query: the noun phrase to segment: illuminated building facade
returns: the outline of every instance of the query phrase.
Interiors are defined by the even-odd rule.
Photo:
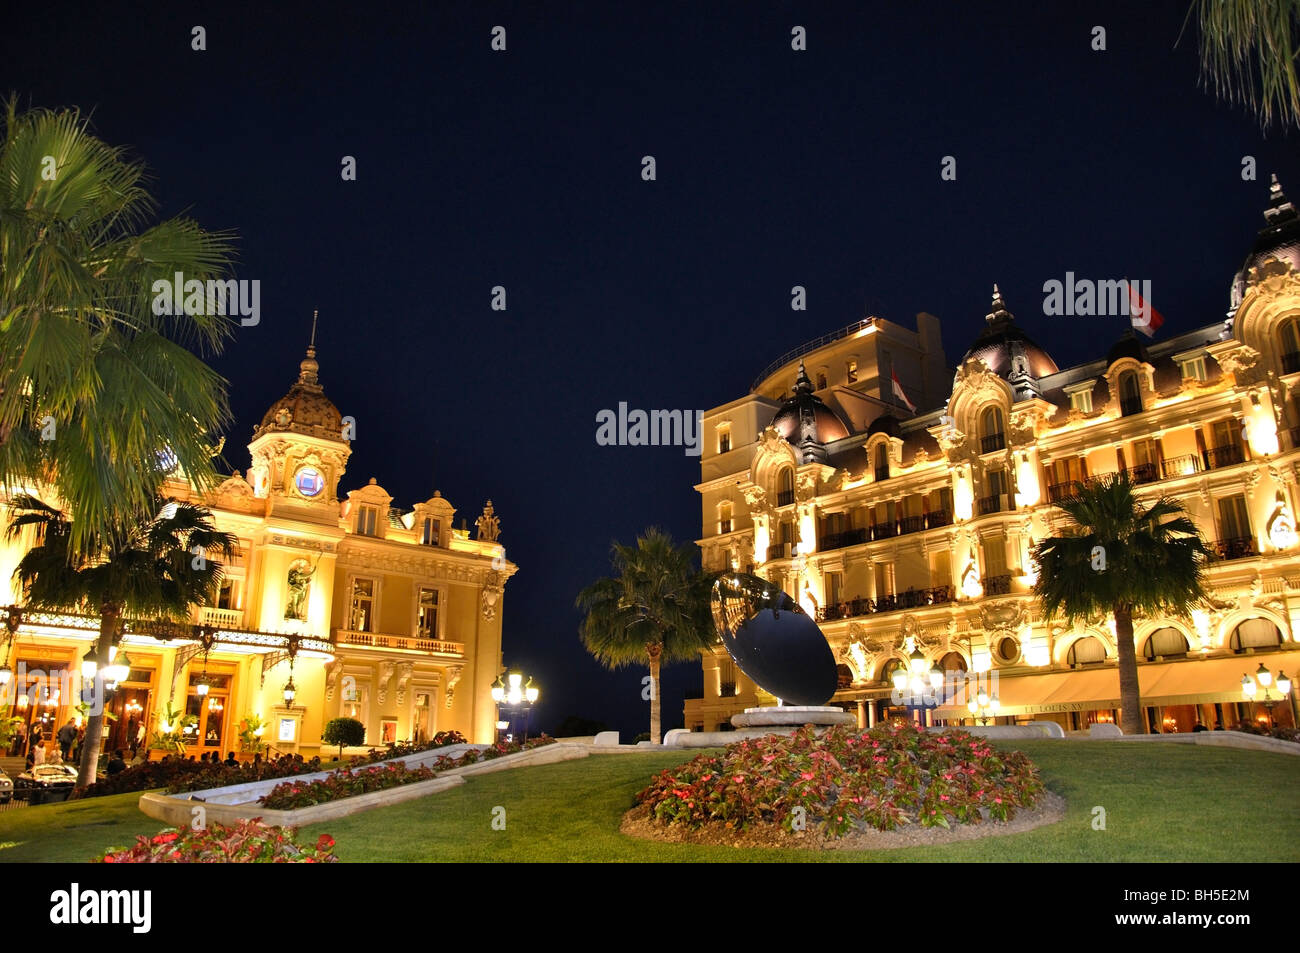
[[[317,753],[324,722],[342,714],[365,723],[367,744],[427,738],[437,731],[456,729],[475,742],[494,741],[496,711],[489,692],[500,668],[504,584],[517,568],[507,561],[490,499],[471,530],[453,528],[454,507],[442,494],[400,509],[375,478],[341,495],[353,426],[324,394],[314,347],[310,348],[288,393],[269,408],[248,445],[252,467],[227,479],[209,496],[198,500],[182,474],[168,484],[166,495],[195,500],[211,510],[216,528],[238,536],[240,555],[227,569],[218,600],[179,625],[129,624],[121,649],[129,654],[131,674],[111,698],[106,749],[129,748],[142,729],[154,733],[168,705],[199,717],[187,753],[240,751],[239,728],[251,714],[265,724],[262,739],[277,752]],[[7,662],[14,671],[7,698],[28,723],[43,722],[47,738],[73,714],[77,690],[49,673],[72,673],[74,687],[81,659],[97,637],[97,618],[23,611],[21,593],[10,580],[31,536],[0,547],[0,575],[9,589],[6,604],[22,610]],[[291,676],[296,692],[290,705],[283,694]],[[10,522],[5,499],[0,499],[0,520]],[[196,690],[206,680],[206,697]]]
[[[1188,618],[1135,618],[1141,692],[1150,731],[1185,731],[1248,719],[1295,723],[1294,697],[1270,710],[1243,700],[1242,677],[1263,665],[1274,675],[1300,670],[1295,634],[1300,567],[1294,520],[1300,433],[1300,219],[1275,182],[1266,225],[1232,286],[1228,319],[1148,345],[1128,331],[1096,360],[1063,369],[1021,330],[997,288],[983,329],[953,371],[945,358],[936,318],[922,313],[915,331],[871,317],[790,352],[765,370],[746,396],[705,412],[701,483],[704,567],[752,571],[781,585],[816,617],[840,663],[840,686],[832,702],[856,711],[864,727],[901,712],[893,674],[918,652],[925,666],[961,686],[975,672],[999,700],[997,723],[1055,720],[1069,731],[1119,719],[1115,637],[1107,619],[1074,628],[1044,617],[1032,594],[1031,547],[1067,522],[1052,504],[1081,482],[1126,470],[1147,502],[1163,495],[1181,500],[1215,552],[1207,573],[1212,602]],[[704,657],[704,697],[686,701],[685,725],[696,730],[725,730],[731,714],[775,700],[756,690],[719,647]],[[941,698],[925,718],[970,724],[964,696]],[[1073,317],[1054,320],[1097,321],[1100,336],[1116,319]]]

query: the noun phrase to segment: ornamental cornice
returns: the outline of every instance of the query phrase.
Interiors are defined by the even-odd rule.
[[[509,564],[499,569],[493,569],[491,560],[464,562],[450,560],[443,556],[426,556],[421,554],[382,552],[369,549],[359,550],[350,547],[339,551],[338,566],[343,569],[362,570],[380,570],[413,575],[430,576],[449,581],[480,585],[484,584],[495,574],[497,584],[503,584],[517,569]]]

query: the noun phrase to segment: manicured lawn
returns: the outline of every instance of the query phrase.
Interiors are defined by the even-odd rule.
[[[755,850],[648,843],[619,835],[618,821],[653,772],[689,759],[681,753],[657,752],[603,756],[470,778],[465,785],[434,796],[305,828],[302,840],[329,833],[339,841],[336,851],[344,861],[833,861],[1145,861],[1300,861],[1300,813],[1284,810],[1300,777],[1300,759],[1270,753],[1168,744],[1041,741],[1019,744],[1038,764],[1050,788],[1069,800],[1065,821],[1027,833],[951,845],[876,852]],[[136,811],[137,794],[0,812],[0,862],[85,860],[107,846],[129,844],[137,833],[153,833],[163,826]],[[1092,830],[1093,806],[1106,808],[1106,831]],[[493,830],[493,808],[505,808],[505,830]]]
[[[133,845],[136,835],[157,833],[164,825],[138,811],[140,793],[132,793],[0,811],[0,863],[35,862],[80,862],[89,860],[108,847]]]

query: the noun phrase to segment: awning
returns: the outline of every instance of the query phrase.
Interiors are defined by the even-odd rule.
[[[1254,674],[1261,662],[1276,676],[1280,670],[1300,679],[1300,651],[1237,656],[1232,658],[1197,658],[1160,663],[1139,663],[1139,682],[1142,704],[1147,706],[1244,702],[1240,686],[1242,674]],[[1120,708],[1119,679],[1116,665],[1095,668],[998,678],[994,688],[1000,704],[998,715],[1030,715],[1042,713]],[[952,702],[934,709],[934,718],[969,717],[966,694],[960,690]]]

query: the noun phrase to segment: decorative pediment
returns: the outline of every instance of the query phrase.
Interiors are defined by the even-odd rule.
[[[1008,635],[1017,635],[1019,631],[1030,619],[1023,603],[1017,599],[983,604],[979,608],[980,623],[986,633],[1000,633]]]

